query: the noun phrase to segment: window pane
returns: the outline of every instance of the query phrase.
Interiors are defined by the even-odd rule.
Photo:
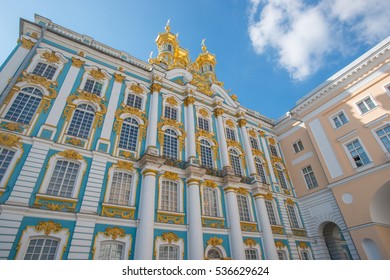
[[[384,146],[389,153],[390,151],[390,126],[389,124],[384,127],[380,129],[376,132],[379,138]]]
[[[170,181],[163,181],[162,183],[161,196],[161,209],[166,211],[175,212],[179,212],[179,205],[178,188],[178,184],[174,182]]]
[[[5,173],[15,153],[14,151],[4,148],[0,147],[0,181],[2,180]],[[4,187],[6,186],[2,186],[0,187]]]
[[[276,225],[278,224],[276,219],[274,209],[272,204],[273,203],[269,201],[265,201],[265,205],[266,205],[267,212],[269,219],[271,225]]]
[[[56,163],[56,164],[47,189],[46,194],[56,196],[68,197],[72,197],[73,190],[76,184],[76,179],[80,168],[80,164],[69,161],[59,160]]]
[[[159,250],[159,260],[179,260],[179,247],[174,245],[160,245]]]
[[[112,204],[125,205],[130,205],[131,199],[131,193],[132,175],[128,173],[125,172],[115,171],[113,175],[113,177],[110,191],[109,200],[108,202]]]
[[[297,218],[296,214],[295,209],[293,206],[289,205],[287,205],[288,212],[290,219],[291,224],[293,228],[300,228]]]
[[[28,246],[25,257],[23,258],[26,260],[54,260],[55,258],[56,253],[58,245],[58,241],[54,239],[46,238],[41,238],[39,239],[31,239]]]
[[[233,170],[236,176],[242,176],[241,166],[239,157],[238,155],[234,155],[231,151],[230,154],[230,159]]]
[[[131,118],[128,118],[123,121],[120,137],[119,143],[119,147],[125,149],[133,151],[136,151],[138,135],[138,131],[139,127],[137,121]]]
[[[213,167],[212,150],[209,143],[207,141],[203,140],[201,140],[200,148],[201,154],[201,159],[202,165],[206,167],[211,168]]]
[[[178,141],[177,136],[175,132],[169,129],[168,129],[165,131],[164,138],[163,155],[170,158],[177,159],[178,155]]]
[[[242,195],[237,195],[237,201],[239,210],[240,220],[243,221],[250,221],[249,206],[247,197]]]
[[[203,195],[204,215],[208,216],[217,217],[218,215],[217,193],[217,190],[208,187],[204,187],[203,190]]]
[[[75,111],[67,133],[69,135],[70,135],[85,139],[88,139],[90,131],[92,127],[95,112],[91,105],[83,104],[77,107]]]
[[[248,248],[244,250],[246,251],[245,252],[246,260],[257,260],[259,259],[258,256],[257,250],[252,248]]]
[[[101,260],[119,260],[124,259],[123,257],[123,253],[124,247],[122,243],[109,241],[104,241],[106,242],[102,242],[98,259]]]

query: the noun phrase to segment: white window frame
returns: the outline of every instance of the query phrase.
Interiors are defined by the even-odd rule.
[[[291,189],[289,181],[287,178],[286,174],[287,170],[282,166],[278,164],[275,164],[276,173],[275,175],[278,181],[278,183],[281,189],[287,190]],[[283,177],[286,184],[286,188],[283,188],[278,172],[279,171],[281,171]]]
[[[160,246],[163,245],[175,245],[179,247],[179,256],[178,260],[183,260],[184,256],[184,252],[185,248],[184,245],[184,241],[182,238],[178,238],[178,240],[177,241],[173,240],[169,243],[168,241],[164,240],[163,240],[161,236],[157,236],[155,240],[155,252],[156,252],[155,256],[158,261],[160,254]]]
[[[27,226],[23,232],[18,244],[18,249],[16,254],[15,259],[19,260],[23,260],[26,254],[30,240],[34,238],[52,238],[58,240],[58,245],[54,259],[58,260],[62,259],[69,237],[69,231],[66,227],[56,232],[52,231],[47,236],[43,231],[37,231],[35,226]]]
[[[300,258],[302,260],[307,260],[303,258],[303,253],[306,253],[308,257],[307,261],[308,260],[313,260],[313,258],[310,251],[307,249],[298,249]]]
[[[208,168],[214,168],[215,164],[214,152],[213,145],[212,141],[211,141],[206,138],[200,138],[199,141],[200,154],[198,155],[200,158],[200,162],[202,165],[203,166]],[[211,158],[211,166],[209,167],[210,166],[203,165],[203,160],[204,160],[202,156],[201,149],[202,151],[202,140],[206,141],[209,145]]]
[[[177,200],[178,206],[178,212],[172,212],[175,213],[184,213],[184,185],[182,180],[181,179],[177,180],[173,180],[165,178],[162,176],[160,176],[159,180],[158,205],[158,211],[166,212],[170,212],[172,211],[164,210],[162,208],[162,195],[163,181],[167,181],[176,183],[177,185],[177,194],[178,202]]]
[[[149,92],[149,88],[148,90],[144,85],[139,83],[135,81],[129,81],[131,82],[126,82],[126,86],[125,95],[123,101],[123,105],[129,106],[129,105],[127,105],[128,96],[131,94],[132,94],[141,98],[142,98],[141,107],[142,108],[138,110],[145,111],[146,104],[147,100],[147,96],[146,93]],[[135,93],[135,92],[131,90],[131,86],[135,84],[139,86],[143,89],[143,93]],[[136,108],[131,106],[129,107]]]
[[[95,129],[94,124],[97,117],[96,113],[99,111],[94,104],[87,102],[79,102],[81,103],[77,104],[68,123],[66,128],[65,135],[66,135],[73,138],[81,139],[86,142],[90,141]],[[83,105],[91,106],[94,110],[93,114],[94,114],[89,130],[88,137],[86,138],[84,138],[77,136],[69,134],[68,134],[76,112],[79,106],[80,106]],[[79,109],[85,111],[92,113],[92,112],[85,109]]]
[[[300,139],[296,141],[292,144],[292,146],[293,150],[295,154],[296,154],[304,150],[304,147],[301,139]],[[300,147],[299,143],[301,144],[302,148]],[[296,146],[297,148],[297,149],[295,148]]]
[[[143,124],[137,118],[130,116],[126,116],[123,120],[120,131],[118,134],[118,149],[119,149],[136,153],[139,149],[139,143],[141,142],[139,138],[140,138],[140,124]],[[135,148],[136,149],[132,150],[122,147],[120,147],[122,133],[123,131],[123,126],[125,123],[131,126],[135,126],[137,127],[137,131]],[[134,125],[136,124],[126,122],[126,119],[130,119],[128,118],[134,119],[137,123],[137,125]]]
[[[269,152],[271,156],[280,157],[280,152],[278,150],[277,144],[269,144]],[[272,151],[271,147],[273,147],[275,151],[276,155],[273,154]]]
[[[304,180],[306,184],[306,187],[311,190],[314,189],[318,188],[319,186],[318,181],[316,177],[313,169],[311,165],[308,165],[301,169],[301,172]],[[308,181],[307,179],[306,181],[306,176],[304,175],[310,175],[308,174],[312,173],[314,178],[317,185],[312,187],[309,186]],[[309,168],[312,170],[308,173],[306,173],[305,174],[304,169],[306,169]],[[310,182],[313,183],[312,180],[311,176],[310,178]]]
[[[360,138],[361,137],[356,137],[344,143],[343,142],[343,147],[348,159],[349,159],[350,162],[353,169],[358,170],[364,170],[367,168],[371,167],[373,164],[373,163],[372,159],[362,141]],[[355,141],[356,140],[358,140],[363,149],[367,156],[370,162],[365,164],[361,166],[357,166],[357,165],[350,152],[348,149],[347,145]]]
[[[60,196],[55,196],[47,195],[46,192],[50,182],[52,176],[54,171],[54,169],[58,160],[62,160],[67,161],[76,162],[80,164],[80,168],[77,177],[75,185],[73,189],[72,195],[69,199],[76,199],[78,198],[84,173],[86,172],[87,164],[85,160],[83,159],[77,160],[64,157],[60,156],[58,153],[51,157],[48,163],[48,167],[46,171],[40,188],[38,193],[40,196],[53,197],[58,197]]]
[[[268,184],[268,180],[269,182],[266,166],[266,164],[263,159],[260,158],[262,157],[255,156],[254,158],[254,162],[256,171],[262,180],[263,180],[262,175],[258,173],[257,164],[260,164],[262,167],[264,175],[265,181],[262,183]]]
[[[277,252],[279,260],[280,260],[279,253],[283,255],[283,260],[289,260],[289,255],[287,250],[283,249],[278,249]]]
[[[298,208],[297,207],[295,203],[293,204],[295,205],[287,204],[286,202],[286,208],[287,214],[291,228],[296,229],[303,229],[303,223],[302,223]],[[298,225],[299,226],[298,228],[294,227],[293,228],[292,217],[290,216],[289,207],[292,207],[294,210],[295,217]]]
[[[238,206],[238,198],[240,196],[245,197],[247,201],[248,209],[248,213],[249,219],[248,221],[244,220],[241,220],[240,210],[239,213],[240,222],[254,222],[254,217],[252,201],[249,195],[238,194],[237,192],[236,196],[237,203]],[[238,211],[239,209],[239,205],[238,207]]]
[[[218,249],[221,254],[222,259],[226,259],[227,258],[227,254],[226,251],[222,245],[218,245],[214,246],[210,245],[206,245],[208,246],[205,248],[204,258],[207,259],[208,259],[208,252],[212,249]]]
[[[238,142],[238,135],[236,129],[228,126],[226,126],[225,129],[226,139],[232,141]],[[229,138],[228,135],[228,129],[231,130],[231,133],[229,133],[234,135],[234,139]]]
[[[281,225],[281,220],[280,220],[278,208],[276,202],[273,200],[265,200],[265,202],[269,202],[271,205],[273,212],[276,223],[277,224],[272,224],[269,215],[267,205],[265,205],[266,207],[267,212],[267,216],[270,222],[271,226],[273,225],[277,226]]]
[[[124,245],[123,256],[123,260],[128,260],[130,256],[131,250],[132,239],[132,235],[128,234],[125,234],[125,236],[117,236],[115,240],[113,239],[111,235],[108,236],[103,233],[105,232],[98,232],[95,237],[93,248],[93,254],[92,259],[94,260],[98,260],[99,258],[101,247],[102,242],[109,241],[113,241],[121,243]]]
[[[166,156],[164,154],[164,147],[166,143],[165,139],[166,131],[169,129],[175,132],[176,134],[177,143],[176,150],[176,157],[172,157],[170,156],[168,157],[176,160],[180,160],[181,159],[181,155],[179,147],[180,147],[180,141],[179,136],[182,134],[172,127],[164,127],[162,128],[163,134],[164,143],[160,143],[160,149],[161,149],[160,153],[162,156]],[[173,137],[173,135],[167,134],[171,137]]]
[[[350,120],[344,109],[337,112],[337,113],[332,115],[328,118],[333,128],[334,129],[336,130],[342,127],[350,122]],[[337,127],[336,123],[334,122],[334,118],[338,118],[340,120],[341,126]],[[340,118],[340,114],[343,114],[345,116],[346,120],[346,122],[344,123],[342,123]]]
[[[162,100],[163,106],[161,114],[164,118],[171,120],[171,118],[165,117],[165,108],[168,107],[174,108],[176,110],[177,116],[176,120],[173,120],[177,122],[182,122],[181,110],[181,106],[183,102],[174,96],[172,95],[167,95],[163,96],[163,102]],[[167,102],[168,97],[169,98],[174,98],[177,104],[178,105],[172,105]]]
[[[234,171],[234,167],[231,159],[231,151],[235,151],[237,153],[232,155],[235,156],[239,157],[238,158],[240,170],[240,175],[236,174],[234,175],[238,176],[242,176],[240,177],[244,176],[243,162],[241,160],[241,153],[235,149],[230,149],[229,148],[228,153],[230,164]]]
[[[57,68],[55,73],[52,78],[48,81],[56,81],[59,75],[62,71],[64,66],[68,61],[62,54],[56,51],[55,56],[59,58],[59,59],[58,63],[54,62],[49,62],[41,56],[47,52],[52,53],[52,50],[45,48],[39,48],[36,50],[36,54],[33,58],[30,64],[27,68],[27,72],[32,74],[35,68],[38,64],[39,62],[47,64],[53,66]]]
[[[355,102],[355,105],[360,115],[364,115],[367,114],[372,111],[379,106],[378,104],[371,94],[369,94],[367,95]],[[363,113],[358,105],[358,104],[362,102],[364,102],[366,109],[368,109],[368,111]],[[373,108],[369,108],[366,103],[365,100],[368,99],[369,97],[374,105],[374,107]]]
[[[138,172],[112,167],[109,169],[108,176],[109,180],[107,182],[107,188],[105,193],[104,202],[108,204],[109,204],[110,192],[111,192],[112,183],[114,172],[124,172],[129,174],[132,176],[132,180],[130,188],[130,198],[129,205],[124,205],[110,204],[111,205],[115,205],[123,207],[133,207],[135,206],[136,198],[136,191],[138,183]]]

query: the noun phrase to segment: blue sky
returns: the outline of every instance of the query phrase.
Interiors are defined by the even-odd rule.
[[[388,24],[390,9],[389,0],[208,0],[186,1],[174,0],[156,1],[152,0],[124,1],[86,1],[66,1],[22,0],[16,1],[2,0],[0,15],[0,64],[4,61],[15,46],[19,33],[19,17],[34,21],[34,13],[49,18],[54,22],[77,32],[91,37],[118,50],[122,50],[146,62],[151,51],[157,53],[155,42],[158,32],[163,32],[168,18],[171,23],[171,32],[179,34],[180,45],[190,51],[191,57],[194,61],[201,51],[201,41],[205,37],[208,50],[216,55],[217,59],[216,73],[219,80],[225,82],[225,88],[238,96],[241,105],[259,112],[268,117],[277,119],[294,106],[296,101],[375,45],[390,35]]]

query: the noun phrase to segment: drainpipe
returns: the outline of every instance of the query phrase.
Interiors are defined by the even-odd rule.
[[[18,78],[24,70],[33,56],[36,50],[40,44],[43,40],[44,36],[44,34],[47,28],[46,26],[42,26],[40,38],[37,41],[33,47],[29,52],[12,78],[3,92],[0,96],[0,104],[2,104],[9,94],[14,85],[15,85]]]

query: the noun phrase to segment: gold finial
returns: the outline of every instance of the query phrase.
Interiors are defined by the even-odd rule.
[[[165,27],[165,30],[168,32],[170,32],[170,20],[169,18]]]
[[[201,43],[202,49],[204,52],[207,51],[207,48],[205,44],[206,39],[205,38],[201,40],[203,41]]]

